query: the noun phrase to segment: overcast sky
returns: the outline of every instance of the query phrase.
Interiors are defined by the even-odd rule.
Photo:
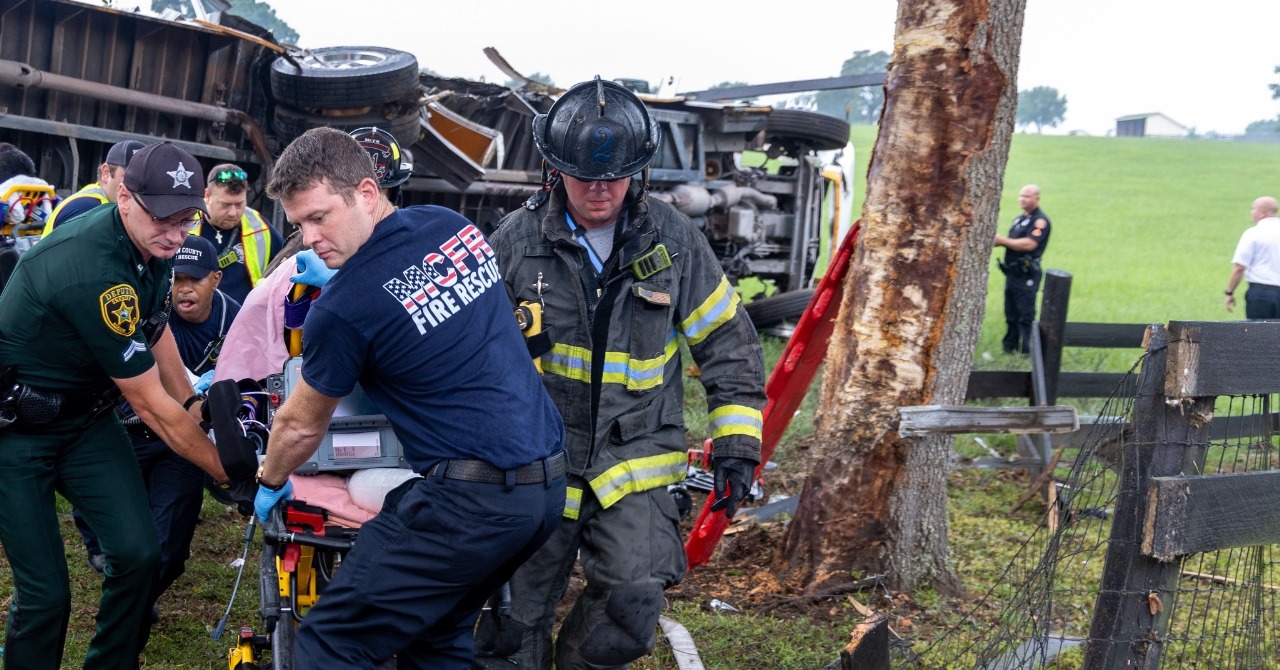
[[[791,0],[763,3],[746,0],[642,0],[629,2],[477,0],[469,2],[429,0],[365,0],[344,4],[307,0],[266,0],[299,33],[302,47],[377,44],[415,53],[421,65],[442,74],[503,83],[508,79],[483,56],[482,49],[492,45],[523,74],[546,73],[561,87],[593,77],[676,78],[676,91],[698,90],[727,80],[753,84],[834,76],[855,50],[892,51],[897,3],[890,0]],[[1267,84],[1280,82],[1280,2],[1273,0],[1223,0],[1198,4],[1144,0],[1028,0],[1018,87],[1052,86],[1068,98],[1066,121],[1055,131],[1081,130],[1100,135],[1113,128],[1115,117],[1156,111],[1200,132],[1240,133],[1251,121],[1277,117],[1280,101],[1272,99]]]

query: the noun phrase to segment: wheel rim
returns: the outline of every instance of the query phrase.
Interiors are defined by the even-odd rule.
[[[375,66],[388,60],[386,54],[374,51],[337,51],[319,54],[313,53],[304,62],[321,67],[332,69],[357,69]]]

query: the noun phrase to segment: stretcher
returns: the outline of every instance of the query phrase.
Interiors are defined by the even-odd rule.
[[[258,623],[239,627],[228,655],[228,670],[274,669],[293,670],[294,634],[358,538],[358,526],[373,517],[388,491],[416,474],[409,469],[384,467],[402,463],[398,440],[381,438],[382,415],[367,415],[371,405],[359,388],[339,405],[343,416],[335,418],[325,439],[328,458],[313,458],[291,477],[294,484],[293,499],[280,501],[261,525],[251,510],[241,509],[251,516],[245,539],[245,558],[253,542],[256,526],[261,526],[262,544],[258,577]],[[239,383],[238,390],[227,382],[218,382],[210,389],[211,421],[216,442],[250,439],[256,446],[260,458],[265,452],[274,411],[297,382],[299,359],[292,359],[284,374],[268,377],[267,390],[247,380]],[[373,452],[353,448],[343,439],[356,436],[372,439]],[[215,640],[221,635],[232,608],[232,603],[214,631]],[[240,578],[230,598],[234,604]]]
[[[272,511],[267,522],[262,525],[263,549],[259,563],[259,599],[260,629],[247,625],[240,627],[228,657],[228,670],[252,670],[259,669],[294,670],[293,642],[296,630],[333,576],[343,558],[356,541],[359,530],[328,524],[326,510],[294,500],[282,500]]]

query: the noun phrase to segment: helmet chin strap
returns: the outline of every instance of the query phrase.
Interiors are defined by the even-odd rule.
[[[561,173],[556,169],[550,167],[545,159],[542,162],[542,190],[546,192],[552,191],[562,180]]]
[[[640,201],[646,200],[649,192],[650,184],[650,169],[647,165],[642,171],[641,186],[638,198]]]

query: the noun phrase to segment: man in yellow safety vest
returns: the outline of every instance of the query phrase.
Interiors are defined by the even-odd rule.
[[[283,239],[256,210],[247,207],[248,175],[242,168],[232,164],[219,164],[210,171],[204,196],[209,217],[193,233],[211,240],[218,252],[218,265],[224,275],[219,289],[238,302],[243,302],[251,289],[262,280],[265,269],[283,245]]]

